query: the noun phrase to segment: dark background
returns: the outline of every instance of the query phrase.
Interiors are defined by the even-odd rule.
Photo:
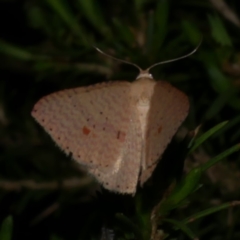
[[[130,219],[134,219],[134,210],[140,199],[111,193],[103,190],[68,157],[64,155],[45,132],[33,119],[30,114],[34,104],[43,96],[61,89],[87,85],[110,80],[124,80],[133,81],[138,73],[134,67],[120,63],[104,57],[97,53],[92,46],[96,46],[113,56],[133,62],[144,68],[158,62],[179,57],[192,51],[203,37],[201,46],[195,54],[183,60],[156,67],[151,71],[155,79],[163,79],[170,82],[189,96],[191,107],[189,115],[182,127],[183,133],[192,130],[201,124],[200,135],[222,121],[229,120],[228,125],[212,137],[190,156],[185,161],[185,172],[206,161],[239,142],[240,132],[240,100],[239,96],[240,80],[240,23],[238,19],[240,15],[240,2],[236,0],[225,0],[225,6],[221,6],[222,1],[156,0],[121,0],[117,1],[77,0],[0,0],[0,222],[12,215],[12,223],[7,231],[12,233],[12,239],[72,239],[105,239],[101,229],[106,227],[113,230],[116,239],[139,239],[132,231],[124,227],[114,217],[116,213],[125,213]],[[240,159],[236,152],[205,173],[201,180],[203,186],[191,195],[187,204],[177,208],[169,217],[180,221],[188,216],[210,207],[239,199]],[[240,208],[236,207],[223,210],[196,221],[189,225],[193,232],[202,239],[221,240],[219,239],[240,240]],[[158,227],[170,235],[166,239],[190,239],[181,231],[175,231],[171,224],[163,224]],[[139,218],[143,218],[145,213],[141,212]],[[150,198],[142,193],[141,197]],[[1,239],[8,240],[5,235]]]

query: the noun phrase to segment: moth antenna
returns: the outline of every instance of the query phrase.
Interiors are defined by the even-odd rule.
[[[98,52],[107,57],[120,62],[131,65],[137,68],[140,72],[139,76],[136,78],[139,78],[146,75],[146,76],[149,75],[151,77],[149,74],[150,69],[151,69],[158,65],[174,62],[188,57],[194,54],[199,48],[202,42],[202,38],[203,40],[202,36],[201,39],[199,43],[195,49],[189,53],[183,56],[173,59],[160,62],[154,64],[145,70],[142,70],[137,64],[127,61],[114,57],[108,54],[107,54],[98,48],[94,46],[94,47]]]
[[[143,71],[138,65],[131,62],[120,59],[107,54],[98,48],[94,46],[94,47],[97,51],[103,55],[108,57],[114,60],[122,62],[126,64],[128,64],[134,66],[141,72]]]
[[[199,48],[202,42],[202,36],[201,39],[197,46],[194,50],[187,54],[183,56],[173,59],[160,62],[154,64],[145,70],[147,72],[151,71],[149,70],[156,66],[159,65],[168,63],[177,61],[188,57],[194,54]]]

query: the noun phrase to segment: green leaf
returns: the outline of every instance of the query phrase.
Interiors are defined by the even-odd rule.
[[[7,55],[10,55],[21,60],[27,61],[34,60],[46,60],[50,58],[47,56],[42,55],[37,55],[37,56],[21,48],[14,45],[8,43],[4,41],[0,40],[0,52],[1,52]]]
[[[181,221],[181,222],[185,224],[196,220],[211,214],[227,208],[234,207],[232,206],[240,205],[240,201],[232,201],[234,202],[230,202],[222,204],[218,206],[209,208],[192,215],[193,216],[188,217],[185,219]]]
[[[60,0],[45,0],[49,6],[53,7],[52,8],[62,19],[75,34],[78,35],[82,42],[82,44],[87,45],[89,44],[86,38],[82,28],[81,28],[72,12],[71,11],[66,1]]]
[[[46,22],[43,15],[41,8],[34,6],[30,8],[29,9],[27,12],[29,19],[29,25],[30,23],[32,27],[37,28],[42,27],[46,25]]]
[[[212,35],[212,36],[215,40],[215,41],[224,46],[232,46],[232,44],[230,36],[229,36],[225,27],[222,21],[219,17],[220,16],[214,15],[208,15],[208,20],[210,24]]]
[[[172,219],[164,219],[164,222],[167,222],[173,224],[175,227],[175,229],[181,229],[183,233],[184,232],[190,239],[196,239],[196,236],[188,226],[182,222],[177,221]]]
[[[206,120],[210,120],[211,119],[219,113],[227,103],[227,98],[221,94],[219,94],[212,102],[207,109],[204,115],[204,119]]]
[[[24,50],[16,46],[10,44],[1,40],[0,41],[0,52],[1,52],[5,54],[13,56],[13,57],[18,58],[22,60],[31,60],[33,57],[33,55],[27,51]]]
[[[204,142],[209,138],[215,133],[222,128],[229,122],[227,121],[225,121],[215,126],[206,132],[196,139],[194,144],[191,149],[190,149],[188,154],[192,153],[195,149],[196,149]]]
[[[227,150],[221,153],[204,164],[201,165],[202,170],[205,171],[223,159],[235,152],[239,151],[240,149],[240,144],[236,144],[238,145],[235,145]]]
[[[63,239],[55,235],[52,235],[50,238],[50,240],[60,240]]]
[[[193,192],[197,189],[202,172],[201,166],[196,168],[192,169],[177,185],[167,199],[161,204],[160,209],[160,214],[163,215],[167,214],[168,212],[169,211],[175,208],[185,199]]]
[[[167,0],[158,0],[157,3],[156,9],[154,13],[154,25],[153,40],[152,44],[153,46],[152,50],[154,50],[155,55],[156,53],[160,49],[165,38],[167,34],[168,27],[167,27],[169,11],[169,1]]]
[[[199,43],[199,39],[201,39],[202,35],[201,33],[195,24],[189,21],[185,20],[183,20],[182,23],[182,28],[185,33],[188,37],[190,41],[193,45],[195,45]]]
[[[224,134],[226,132],[234,127],[239,125],[240,123],[240,115],[237,116],[233,118],[234,119],[229,120],[228,124],[223,128],[218,131],[213,137],[214,139],[218,138]]]
[[[101,33],[106,37],[108,37],[108,34],[110,34],[110,32],[105,21],[101,11],[98,5],[98,1],[94,0],[78,0],[77,3],[78,6],[81,11],[92,25]]]
[[[135,41],[133,34],[130,30],[128,26],[124,25],[119,19],[115,18],[113,18],[112,21],[112,23],[116,32],[118,32],[118,38],[119,38],[125,42],[129,47],[133,45]]]
[[[130,230],[133,232],[134,232],[135,236],[138,240],[144,240],[143,235],[142,237],[141,231],[135,223],[134,223],[128,218],[123,214],[117,213],[115,216],[117,220],[118,220],[125,226]]]
[[[191,149],[195,142],[195,140],[197,137],[199,131],[201,127],[201,125],[200,125],[198,126],[197,126],[194,130],[189,132],[186,137],[186,141],[188,141],[188,149]]]
[[[230,95],[235,91],[234,87],[231,82],[229,78],[226,76],[224,74],[217,64],[216,64],[215,60],[210,57],[208,53],[206,57],[209,57],[206,62],[206,66],[209,76],[211,80],[211,84],[213,88],[216,92],[226,96],[228,97]]]
[[[13,221],[11,216],[9,216],[3,221],[0,231],[0,239],[3,240],[11,240],[12,236],[12,231]]]
[[[175,208],[185,199],[198,188],[200,179],[201,176],[203,171],[205,171],[209,168],[228,156],[233,153],[240,150],[240,144],[238,144],[220,154],[206,163],[202,165],[191,170],[181,181],[175,188],[166,200],[161,204],[160,209],[160,215],[164,215],[169,211]]]
[[[145,4],[146,0],[134,0],[136,11],[140,11],[142,9],[144,4]]]

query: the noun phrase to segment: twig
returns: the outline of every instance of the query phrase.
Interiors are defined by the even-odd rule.
[[[224,0],[210,0],[210,1],[213,5],[223,16],[234,24],[238,27],[240,27],[240,21],[238,17],[234,11],[228,6]]]
[[[76,178],[64,179],[61,181],[38,182],[32,179],[28,180],[10,181],[12,180],[0,180],[0,189],[3,189],[9,191],[18,191],[24,188],[36,190],[42,189],[51,190],[60,188],[69,189],[83,187],[91,183],[93,179],[86,177],[84,178]]]

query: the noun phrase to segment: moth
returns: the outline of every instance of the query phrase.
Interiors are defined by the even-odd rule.
[[[108,190],[125,194],[135,194],[138,183],[142,186],[149,178],[152,174],[158,162],[169,143],[179,127],[187,116],[189,109],[189,102],[186,95],[165,81],[155,81],[149,72],[151,68],[159,64],[158,62],[144,71],[136,65],[132,64],[138,68],[140,72],[135,81],[131,83],[127,81],[106,82],[86,87],[82,87],[64,90],[53,93],[40,99],[35,105],[32,111],[32,115],[36,120],[45,130],[66,154],[71,154],[73,159],[82,165],[86,167],[87,171],[92,175]],[[101,53],[108,55],[97,49]],[[189,56],[193,52],[183,57]]]

